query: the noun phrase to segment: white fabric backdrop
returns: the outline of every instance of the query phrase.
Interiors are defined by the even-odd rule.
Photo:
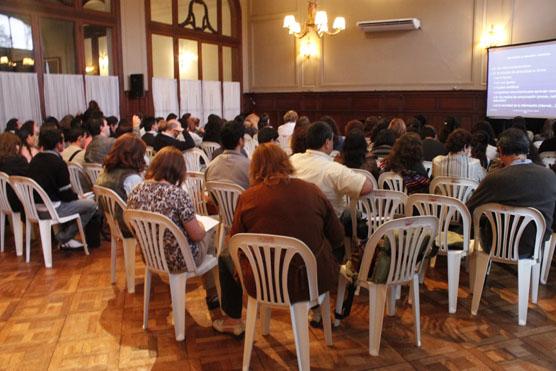
[[[177,93],[177,80],[173,79],[159,78],[152,78],[152,87],[154,107],[156,117],[162,117],[166,118],[167,114],[173,113],[177,115],[179,114],[179,107]]]
[[[239,82],[223,82],[223,115],[226,120],[232,120],[241,113],[241,90]]]
[[[84,112],[86,108],[84,89],[83,76],[79,75],[49,74],[44,74],[45,111],[47,116],[53,116],[60,120],[67,114],[75,115]]]
[[[22,124],[26,120],[33,120],[40,124],[41,120],[41,111],[38,82],[36,73],[26,73],[0,72],[0,128],[3,133],[7,121],[12,118],[18,118]]]
[[[201,119],[200,127],[204,127],[205,121],[202,120],[203,116],[203,101],[202,82],[199,80],[180,80],[180,116],[186,113],[191,113],[191,115],[200,119]]]
[[[206,123],[210,114],[215,114],[222,117],[222,102],[221,81],[202,81],[203,99],[203,112],[202,121]]]
[[[105,116],[113,116],[120,117],[119,85],[119,81],[117,76],[90,76],[88,74],[85,78],[85,91],[86,101],[95,100],[99,105]]]

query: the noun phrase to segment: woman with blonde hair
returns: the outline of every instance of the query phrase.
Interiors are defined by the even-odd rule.
[[[395,135],[397,139],[403,136],[407,132],[407,128],[405,123],[403,119],[399,118],[393,118],[390,122],[388,126],[388,129],[392,130],[392,131]]]

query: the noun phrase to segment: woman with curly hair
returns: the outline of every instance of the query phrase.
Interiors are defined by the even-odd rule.
[[[407,133],[399,138],[394,145],[389,155],[384,159],[384,170],[395,172],[403,177],[403,182],[408,194],[419,193],[428,193],[429,179],[426,170],[423,165],[423,154],[422,143],[419,135],[415,133]]]

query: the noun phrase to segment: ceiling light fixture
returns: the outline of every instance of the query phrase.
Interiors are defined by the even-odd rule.
[[[327,11],[321,11],[317,10],[318,6],[316,0],[308,0],[308,16],[303,26],[296,20],[294,15],[287,15],[284,19],[283,27],[288,29],[290,35],[294,35],[297,38],[301,39],[311,32],[316,33],[319,37],[323,37],[325,35],[335,35],[346,29],[346,21],[344,17],[336,17],[332,25],[333,31],[329,31]]]

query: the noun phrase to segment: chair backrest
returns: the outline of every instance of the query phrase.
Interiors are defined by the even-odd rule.
[[[38,222],[39,218],[39,211],[47,212],[50,214],[50,219],[57,221],[60,220],[52,202],[47,194],[39,184],[31,178],[19,176],[12,176],[9,178],[14,189],[24,208],[25,212],[26,218],[34,222]],[[35,201],[35,193],[41,199],[43,207],[39,210]]]
[[[5,172],[0,172],[0,212],[3,213],[12,215],[12,211],[7,195],[8,184],[11,187],[8,174],[4,173]],[[2,228],[4,228],[4,226],[0,226]]]
[[[430,161],[422,161],[423,165],[426,171],[428,176],[430,177],[432,174],[432,162]]]
[[[213,153],[222,146],[220,144],[216,142],[207,141],[206,142],[202,142],[200,146],[201,148],[205,153],[211,162],[212,158],[213,160]]]
[[[71,162],[67,162],[69,173],[71,186],[75,193],[79,195],[85,194],[83,185],[82,180],[86,179],[88,182],[89,178],[81,165],[76,163]]]
[[[116,192],[111,189],[102,186],[94,185],[93,190],[96,196],[97,203],[103,212],[112,234],[115,234],[115,238],[122,239],[123,237],[119,224],[116,217],[117,207],[123,212],[126,208],[126,204]]]
[[[477,188],[479,184],[477,181],[471,179],[465,178],[445,176],[440,176],[432,179],[432,180],[429,186],[429,192],[432,194],[438,194],[456,198],[464,203],[468,201],[472,194]]]
[[[378,181],[378,185],[380,189],[396,191],[400,192],[407,193],[403,183],[403,178],[398,174],[394,172],[385,172],[380,175]]]
[[[218,205],[220,217],[220,222],[224,224],[225,227],[231,227],[233,220],[233,218],[240,194],[245,190],[242,187],[232,183],[211,181],[206,183],[206,188]]]
[[[84,163],[83,168],[90,180],[93,185],[95,184],[103,169],[102,165],[94,163]]]
[[[544,157],[543,156],[542,161],[545,167],[549,167],[555,164],[556,164],[556,157]]]
[[[362,208],[367,218],[368,232],[368,237],[370,237],[380,226],[389,221],[394,219],[395,215],[402,209],[404,208],[407,201],[407,195],[401,192],[388,190],[374,190],[369,194],[358,199],[358,203],[362,205]]]
[[[164,250],[165,244],[165,240],[169,235],[174,237],[185,261],[188,272],[197,272],[197,268],[192,255],[187,239],[181,230],[167,217],[161,214],[147,211],[127,209],[124,212],[124,220],[130,228],[140,247],[147,268],[153,271],[169,273],[168,264]]]
[[[202,215],[208,215],[207,204],[205,198],[205,181],[204,174],[200,172],[187,172],[187,176],[182,186],[190,196],[192,200],[197,214]]]
[[[244,134],[244,149],[246,152],[249,158],[252,158],[252,156],[255,150],[259,143],[248,134]]]
[[[373,187],[371,188],[374,190],[379,189],[377,181],[375,178],[369,171],[361,169],[351,169],[353,172],[364,175],[372,184]]]
[[[388,276],[385,284],[393,284],[404,283],[410,281],[423,263],[424,257],[430,250],[435,236],[437,232],[438,221],[436,217],[428,216],[416,216],[403,218],[390,221],[380,226],[367,242],[363,256],[358,278],[359,282],[365,282],[369,281],[369,273],[374,254],[381,238],[387,240],[390,248],[390,264]]]
[[[446,196],[425,194],[414,194],[409,196],[406,206],[406,210],[407,216],[411,216],[415,207],[419,216],[434,216],[438,218],[438,233],[436,238],[436,242],[442,252],[447,253],[448,249],[448,236],[449,228],[457,214],[457,219],[462,221],[463,233],[463,250],[467,251],[469,247],[471,228],[471,216],[465,204],[456,198]]]
[[[154,157],[155,157],[156,153],[156,152],[152,146],[148,146],[146,147],[146,151],[145,153],[147,157],[151,162]]]
[[[273,235],[244,233],[234,235],[229,242],[231,254],[236,270],[239,274],[244,288],[244,273],[240,261],[240,256],[244,256],[249,263],[255,283],[257,301],[267,304],[288,306],[291,304],[288,289],[288,273],[292,259],[297,255],[304,261],[310,297],[310,302],[318,300],[317,271],[316,259],[313,253],[305,243],[295,238]]]
[[[201,172],[208,164],[210,162],[207,156],[204,151],[198,148],[193,148],[183,152],[183,154],[186,165],[186,170],[189,171]]]
[[[535,260],[539,260],[539,250],[542,243],[546,225],[543,215],[537,210],[533,208],[517,207],[507,206],[495,203],[488,203],[481,206],[474,210],[473,217],[474,235],[476,243],[480,242],[481,247],[485,245],[481,238],[480,228],[481,230],[480,222],[482,215],[488,220],[492,233],[492,239],[490,249],[490,255],[492,260],[503,262],[516,262],[519,258],[519,245],[524,231],[529,223],[534,223],[536,230],[535,242],[533,256]]]

